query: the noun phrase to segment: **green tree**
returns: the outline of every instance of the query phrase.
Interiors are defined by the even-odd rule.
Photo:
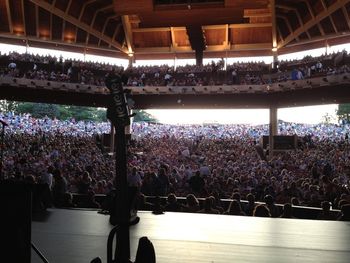
[[[338,119],[340,120],[344,120],[348,122],[350,122],[350,104],[339,104],[337,112]]]
[[[133,120],[135,122],[139,122],[143,121],[146,122],[158,122],[158,121],[155,117],[143,110],[133,110],[134,114],[135,112],[136,114]]]
[[[46,116],[50,118],[59,118],[60,116],[59,106],[54,104],[36,103],[33,105],[33,109],[32,116],[36,118],[42,118]]]
[[[1,100],[0,101],[0,111],[5,112],[16,112],[17,110],[18,104],[19,103],[15,101]]]

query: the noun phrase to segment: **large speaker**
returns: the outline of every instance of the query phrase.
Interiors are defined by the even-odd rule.
[[[295,135],[277,135],[273,137],[274,139],[274,145],[273,149],[276,150],[293,150],[297,148],[297,141],[298,137]],[[268,136],[265,135],[260,138],[260,145],[263,149],[267,149],[266,148],[269,143],[269,136]]]
[[[31,187],[30,185],[4,181],[0,181],[0,207],[1,211],[0,222],[0,244],[1,247],[0,262],[16,262],[27,263],[31,262],[31,231],[32,213],[31,204],[32,200]]]

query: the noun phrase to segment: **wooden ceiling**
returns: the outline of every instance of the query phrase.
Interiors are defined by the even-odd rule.
[[[201,26],[206,45],[203,57],[225,57],[263,55],[272,55],[272,48],[277,49],[280,54],[324,46],[350,42],[350,0],[204,0],[200,1],[196,0],[183,1],[179,0],[65,0],[0,0],[0,42],[60,49],[126,58],[133,55],[135,59],[185,58],[195,58],[187,33],[186,26]]]

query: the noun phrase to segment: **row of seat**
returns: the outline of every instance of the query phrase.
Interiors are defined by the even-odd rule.
[[[228,94],[251,93],[270,93],[309,88],[313,88],[343,84],[350,82],[350,73],[342,73],[344,74],[324,76],[308,79],[282,82],[278,83],[258,85],[234,85],[212,86],[187,86],[183,87],[179,86],[164,86],[158,87],[154,86],[136,87],[128,87],[131,91],[132,94],[139,95],[158,94],[162,95],[181,94]],[[10,86],[21,87],[27,87],[31,89],[42,89],[53,90],[77,93],[104,94],[108,94],[108,90],[106,87],[72,83],[67,83],[43,80],[36,80],[21,78],[4,77],[0,79],[0,86],[6,87]]]

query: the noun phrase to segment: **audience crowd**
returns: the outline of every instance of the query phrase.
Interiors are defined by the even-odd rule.
[[[344,210],[343,214],[348,216],[349,193],[350,157],[349,124],[329,124],[309,125],[279,122],[279,130],[280,134],[298,135],[300,139],[296,150],[276,154],[267,161],[262,160],[255,150],[260,136],[268,134],[268,125],[171,125],[146,123],[133,123],[133,135],[128,148],[128,177],[129,185],[140,189],[142,196],[168,196],[168,202],[165,207],[157,206],[159,210],[248,215],[255,214],[290,217],[292,206],[299,205],[324,208],[326,214],[330,207]],[[115,171],[113,156],[105,153],[97,144],[95,135],[108,132],[110,127],[109,123],[99,123],[53,120],[48,118],[36,119],[27,114],[21,115],[2,113],[0,118],[9,124],[5,129],[3,171],[6,178],[13,180],[25,180],[32,183],[46,183],[51,191],[55,206],[73,206],[72,193],[86,194],[88,207],[101,207],[95,199],[95,194],[107,194],[112,191]],[[226,211],[220,206],[220,199],[227,198],[234,200]],[[176,203],[176,196],[186,197],[186,205]],[[140,207],[156,207],[140,198]],[[286,204],[281,215],[274,203]],[[199,206],[198,197],[205,198],[204,206]],[[249,201],[241,208],[241,199]],[[256,206],[257,200],[266,204]]]
[[[225,85],[239,85],[270,84],[276,82],[283,82],[289,80],[295,80],[308,78],[316,76],[322,76],[349,72],[349,55],[344,51],[335,54],[325,55],[317,58],[307,57],[301,60],[287,61],[283,61],[278,64],[278,68],[272,69],[270,65],[263,62],[234,63],[226,66],[223,59],[216,63],[214,62],[203,66],[189,65],[174,67],[168,65],[156,66],[142,66],[129,68],[124,70],[121,66],[116,66],[107,64],[67,60],[63,61],[63,57],[59,58],[48,56],[41,56],[29,54],[10,53],[9,55],[0,55],[0,77],[14,77],[43,80],[87,84],[91,85],[104,86],[104,80],[105,76],[108,72],[113,71],[120,73],[125,73],[128,77],[127,86],[202,86]]]

